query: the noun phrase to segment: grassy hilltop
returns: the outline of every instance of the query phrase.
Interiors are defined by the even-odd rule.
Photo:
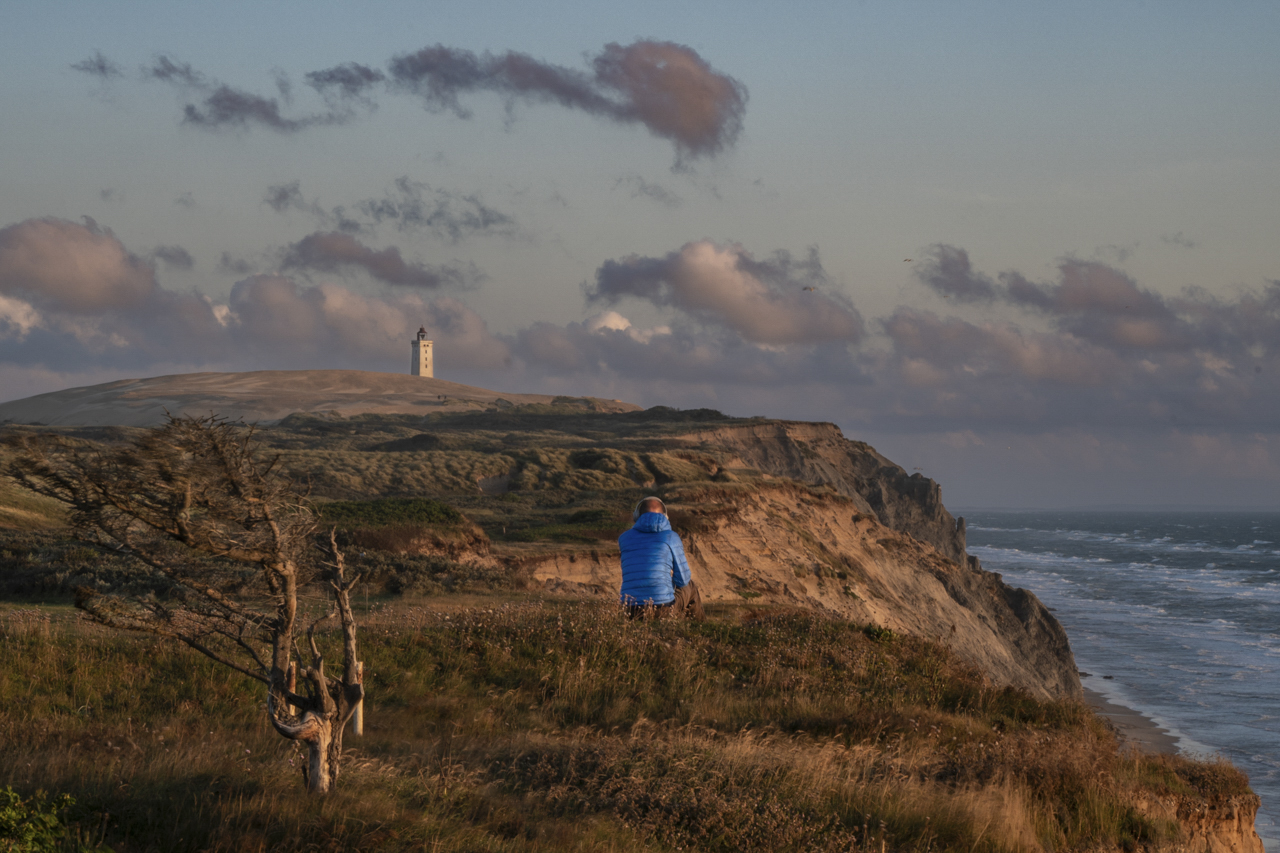
[[[59,817],[89,847],[104,843],[116,850],[707,850],[984,851],[1170,849],[1190,842],[1182,812],[1213,816],[1256,803],[1243,775],[1228,765],[1126,751],[1103,722],[1076,700],[1044,701],[992,682],[940,643],[751,597],[712,605],[702,624],[627,622],[607,599],[554,597],[532,582],[528,563],[549,554],[585,555],[608,550],[641,495],[745,494],[781,484],[819,500],[836,492],[743,464],[741,454],[676,438],[741,421],[708,411],[602,412],[589,401],[565,400],[486,412],[340,417],[294,415],[258,433],[289,473],[308,481],[321,516],[338,528],[354,565],[371,573],[368,594],[358,599],[368,690],[366,736],[350,739],[337,792],[317,801],[297,785],[299,754],[269,728],[259,686],[175,644],[109,631],[77,618],[69,597],[75,586],[128,585],[145,592],[150,581],[125,561],[66,540],[56,506],[0,484],[0,783],[28,799],[40,788],[76,799]],[[688,501],[674,519],[678,528],[695,533],[715,521],[720,504]],[[131,428],[62,429],[84,440],[121,441]],[[838,585],[857,568],[834,561],[814,568]]]
[[[109,633],[65,615],[14,609],[0,615],[0,742],[8,759],[0,783],[70,793],[78,802],[66,819],[122,850],[884,850],[1010,850],[1112,848],[1173,841],[1180,831],[1171,821],[1144,816],[1137,803],[1155,795],[1214,801],[1247,794],[1246,780],[1230,766],[1121,752],[1109,730],[1080,703],[1039,703],[1013,689],[997,689],[938,645],[804,613],[717,607],[706,624],[628,623],[611,607],[585,602],[519,601],[500,595],[387,602],[365,613],[369,733],[355,740],[337,793],[318,803],[297,785],[269,783],[297,777],[299,754],[269,729],[258,690],[246,680],[172,644]]]

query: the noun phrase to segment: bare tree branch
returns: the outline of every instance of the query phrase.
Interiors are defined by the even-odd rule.
[[[280,734],[309,744],[308,789],[320,793],[330,790],[338,777],[343,727],[364,695],[359,670],[356,624],[349,596],[360,578],[346,579],[343,558],[331,531],[327,542],[316,542],[314,516],[302,491],[280,474],[278,456],[265,460],[257,453],[253,428],[218,418],[170,417],[167,423],[124,445],[104,446],[52,435],[17,437],[7,442],[15,453],[6,473],[25,487],[68,504],[74,535],[98,547],[131,558],[162,576],[171,587],[163,597],[142,598],[83,590],[76,604],[101,624],[173,639],[268,687],[268,719]],[[304,670],[308,696],[299,695],[290,679],[298,653],[299,618],[307,618],[307,605],[299,606],[299,591],[318,580],[329,601],[306,629],[312,664]],[[342,678],[327,677],[316,629],[333,616],[341,618]]]

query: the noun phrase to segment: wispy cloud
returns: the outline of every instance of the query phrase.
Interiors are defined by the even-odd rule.
[[[263,127],[288,134],[312,127],[347,123],[356,117],[356,111],[347,103],[337,104],[330,98],[328,110],[290,117],[284,113],[279,99],[261,95],[221,83],[198,71],[190,64],[162,54],[149,66],[143,69],[143,77],[173,85],[185,93],[196,96],[199,102],[188,102],[183,109],[183,123],[207,129]],[[282,99],[289,100],[291,88],[283,72],[276,72],[276,83]],[[318,90],[324,94],[333,88],[323,84]]]
[[[96,51],[93,55],[79,62],[71,64],[72,69],[106,80],[124,76],[123,71],[120,66],[110,60],[100,51]]]
[[[344,124],[377,107],[377,93],[387,91],[413,94],[431,111],[448,111],[461,118],[471,117],[462,100],[471,93],[490,92],[505,98],[509,112],[518,104],[552,103],[621,124],[637,124],[675,146],[677,167],[731,149],[741,134],[748,96],[743,83],[715,69],[692,48],[672,42],[641,40],[625,45],[610,43],[589,59],[586,69],[564,67],[518,52],[480,53],[439,45],[391,58],[387,71],[352,61],[304,74],[305,83],[317,93],[325,108],[293,115],[285,110],[292,98],[292,87],[283,71],[275,71],[277,98],[230,86],[169,55],[160,55],[142,69],[142,78],[170,84],[192,98],[183,108],[183,123],[210,130],[261,127],[289,135],[313,127]],[[104,79],[122,74],[118,66],[99,53],[72,67]]]
[[[180,246],[159,246],[153,250],[152,257],[162,262],[172,269],[191,270],[195,264],[194,258],[186,249]]]
[[[480,235],[513,236],[517,229],[514,217],[488,205],[476,194],[459,193],[401,177],[396,180],[392,189],[380,197],[363,199],[349,205],[341,205],[326,209],[317,202],[305,199],[298,181],[269,187],[262,201],[278,213],[296,210],[309,214],[330,229],[354,234],[373,231],[380,224],[391,223],[401,232],[429,232],[451,243],[456,243],[467,237]]]
[[[744,84],[715,70],[691,48],[670,42],[638,41],[626,46],[610,43],[591,60],[587,71],[547,63],[521,53],[484,54],[438,45],[393,58],[389,67],[393,84],[418,95],[429,109],[450,111],[462,118],[471,115],[459,99],[465,94],[482,90],[506,96],[510,105],[517,101],[554,103],[622,123],[638,123],[676,146],[678,162],[714,155],[733,145],[741,131],[748,96]]]
[[[647,198],[669,208],[679,207],[684,202],[680,196],[657,183],[648,181],[639,175],[631,174],[619,179],[615,184],[615,188],[626,186],[631,189],[631,198]]]
[[[349,234],[334,232],[316,232],[287,247],[281,269],[313,270],[323,272],[341,272],[356,269],[364,272],[378,281],[395,286],[428,289],[435,289],[446,286],[466,286],[474,283],[483,276],[474,265],[429,265],[404,261],[398,248],[393,246],[380,250],[371,249]]]

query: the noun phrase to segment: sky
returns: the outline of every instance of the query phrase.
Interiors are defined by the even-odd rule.
[[[1280,507],[1280,6],[1274,3],[1092,2],[587,3],[577,2],[162,3],[97,1],[7,4],[0,59],[0,400],[120,379],[200,371],[323,368],[408,372],[412,334],[425,325],[435,343],[437,377],[503,391],[605,396],[639,403],[834,423],[906,468],[938,480],[949,507]]]

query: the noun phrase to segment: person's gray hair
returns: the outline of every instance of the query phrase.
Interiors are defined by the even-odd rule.
[[[643,513],[641,509],[651,502],[655,502],[661,507],[660,512],[665,515],[666,511],[665,503],[658,496],[649,496],[640,500],[635,507],[633,511],[633,521],[638,520]]]

